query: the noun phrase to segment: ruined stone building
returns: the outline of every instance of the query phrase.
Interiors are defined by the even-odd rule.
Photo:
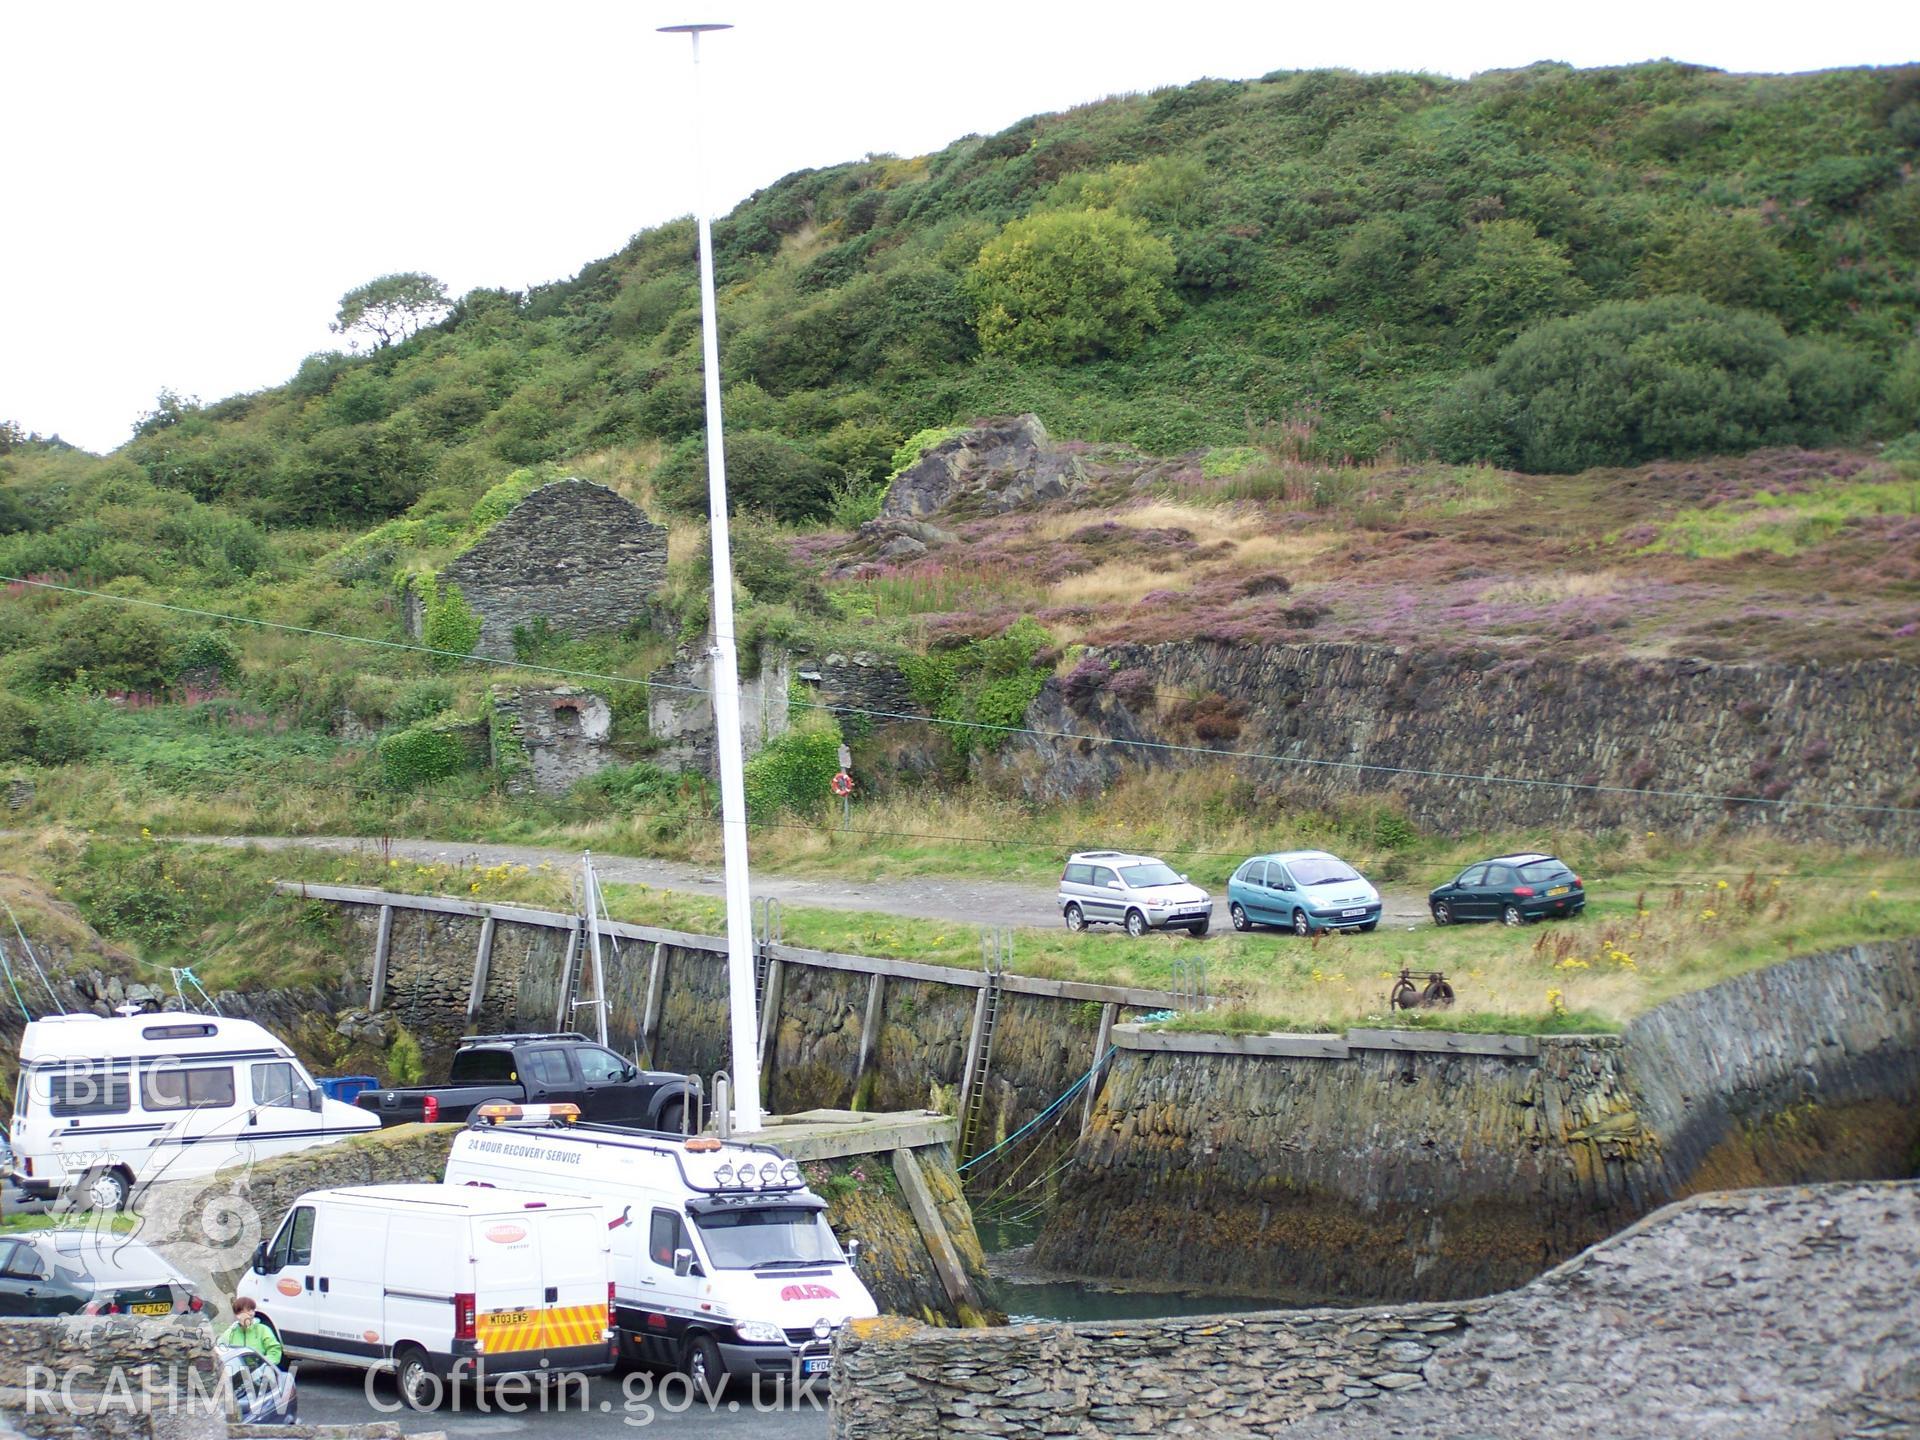
[[[615,632],[647,614],[666,576],[668,531],[611,489],[576,477],[549,484],[527,496],[473,547],[450,562],[439,575],[440,586],[456,585],[466,604],[482,619],[482,631],[473,653],[495,659],[513,658],[513,632],[543,619],[552,630],[572,637]],[[422,618],[417,597],[409,603],[409,625],[418,636]]]

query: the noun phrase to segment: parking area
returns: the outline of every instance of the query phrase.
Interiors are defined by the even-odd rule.
[[[396,1423],[407,1435],[442,1431],[450,1435],[615,1436],[656,1429],[686,1437],[755,1435],[770,1440],[816,1440],[829,1432],[825,1390],[796,1402],[735,1384],[716,1400],[694,1392],[684,1375],[637,1371],[545,1387],[504,1385],[482,1395],[463,1388],[437,1411],[416,1413],[402,1406],[391,1380],[340,1367],[305,1364],[299,1370],[299,1419],[304,1424]]]

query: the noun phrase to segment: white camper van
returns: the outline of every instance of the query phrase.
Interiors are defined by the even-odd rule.
[[[135,1184],[200,1177],[230,1165],[251,1162],[379,1128],[378,1116],[324,1096],[289,1048],[252,1021],[176,1012],[104,1018],[81,1013],[31,1020],[23,1031],[11,1137],[21,1185],[37,1199],[69,1193],[98,1208],[121,1208]]]
[[[516,1373],[601,1373],[614,1366],[608,1233],[600,1208],[591,1201],[516,1191],[415,1183],[351,1187],[310,1192],[295,1201],[272,1239],[261,1244],[237,1292],[252,1298],[291,1356],[396,1373],[402,1397],[415,1408],[432,1408],[449,1378],[493,1379]]]
[[[572,1105],[526,1106],[483,1105],[452,1147],[446,1171],[448,1185],[508,1186],[592,1197],[604,1207],[611,1234],[616,1321],[622,1353],[629,1361],[679,1366],[701,1387],[717,1387],[725,1377],[826,1375],[833,1334],[850,1319],[874,1317],[877,1307],[826,1223],[826,1202],[807,1189],[797,1165],[770,1147],[699,1137],[682,1139],[600,1125],[571,1123]]]

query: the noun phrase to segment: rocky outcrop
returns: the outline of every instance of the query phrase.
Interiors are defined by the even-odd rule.
[[[946,1436],[1257,1436],[1516,1440],[1589,1433],[1625,1440],[1740,1440],[1753,1435],[1827,1437],[1920,1434],[1920,1365],[1913,1348],[1912,1277],[1920,1267],[1920,1185],[1908,1183],[1710,1194],[1672,1207],[1515,1292],[1463,1305],[1323,1310],[1133,1322],[843,1336],[835,1359],[832,1433],[836,1440],[930,1440]]]
[[[1078,477],[1070,457],[1056,453],[1039,418],[1031,413],[979,422],[923,452],[920,459],[892,479],[880,510],[883,519],[921,517],[941,512],[963,494],[978,495],[990,510],[1005,510],[1024,502],[1065,497]]]
[[[1803,957],[1670,1001],[1636,1020],[1621,1037],[1539,1037],[1537,1057],[1355,1050],[1341,1059],[1239,1053],[1226,1037],[1195,1037],[1195,1052],[1120,1050],[1035,1253],[1042,1266],[1077,1274],[1150,1279],[1168,1275],[1243,1293],[1442,1298],[1512,1286],[1676,1197],[1722,1185],[1911,1175],[1920,1141],[1920,939]]]

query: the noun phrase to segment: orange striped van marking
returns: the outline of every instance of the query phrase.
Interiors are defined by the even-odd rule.
[[[607,1326],[607,1309],[604,1303],[484,1312],[476,1318],[476,1339],[482,1343],[484,1354],[493,1355],[551,1348],[594,1346],[603,1340]]]

